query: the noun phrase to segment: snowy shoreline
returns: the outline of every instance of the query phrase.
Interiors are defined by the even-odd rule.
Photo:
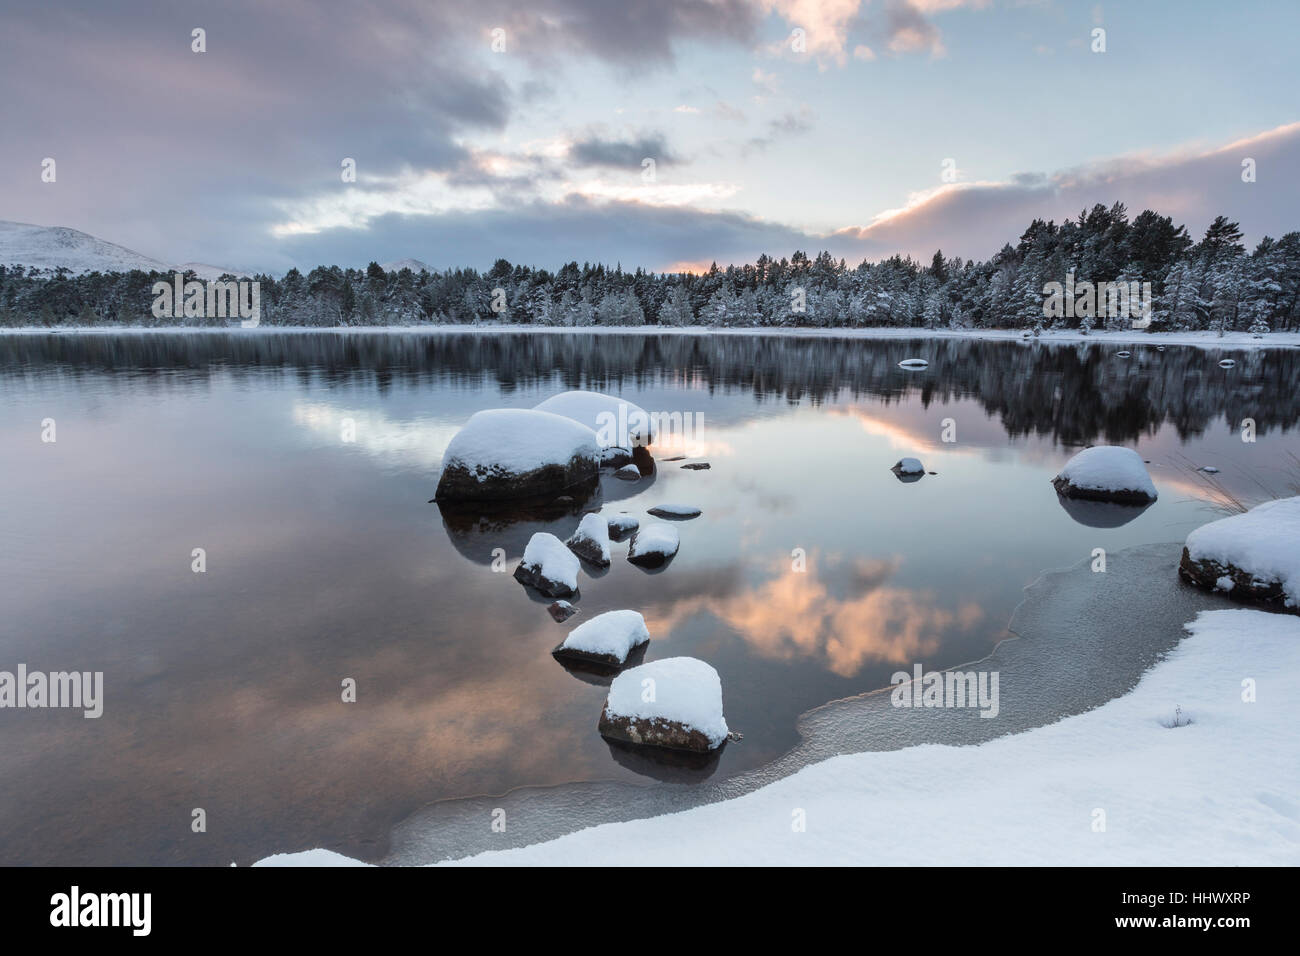
[[[1026,338],[1023,329],[936,329],[892,327],[870,328],[713,327],[705,326],[594,326],[464,325],[317,327],[263,325],[253,329],[173,326],[152,328],[134,326],[118,327],[25,327],[0,329],[0,335],[65,334],[77,335],[212,334],[250,336],[277,334],[376,334],[433,336],[449,334],[528,334],[551,335],[580,334],[611,335],[762,336],[800,338],[830,338],[872,340],[913,340],[917,339],[1011,341],[1042,344],[1110,344],[1168,346],[1190,346],[1209,349],[1259,349],[1300,347],[1300,332],[1270,332],[1260,339],[1246,332],[1230,332],[1222,336],[1210,331],[1173,332],[1115,331],[1094,331],[1086,335],[1073,331],[1044,332],[1038,338]]]
[[[1300,790],[1300,764],[1263,758],[1292,751],[1296,732],[1287,688],[1300,679],[1300,619],[1254,610],[1206,610],[1184,628],[1191,634],[1142,677],[1135,689],[1092,710],[1038,728],[971,746],[931,745],[836,756],[738,797],[676,813],[586,828],[549,841],[445,862],[449,865],[1263,865],[1300,864],[1300,823],[1294,794]],[[257,865],[359,865],[326,849],[268,856]],[[1252,699],[1242,688],[1251,679]]]

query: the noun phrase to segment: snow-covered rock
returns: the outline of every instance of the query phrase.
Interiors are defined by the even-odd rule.
[[[631,481],[638,481],[642,476],[638,467],[632,463],[619,468],[615,473],[615,477],[622,480]]]
[[[625,671],[613,680],[599,723],[600,733],[605,737],[636,744],[699,752],[715,750],[727,740],[728,728],[724,717],[721,682],[716,670],[705,662],[690,657],[675,657],[640,665]]]
[[[1300,615],[1300,496],[1263,503],[1243,514],[1231,516],[1202,526],[1188,535],[1179,568],[1182,578],[1203,588],[1226,591],[1231,598]]]
[[[623,512],[608,517],[607,525],[609,537],[613,540],[619,541],[636,531],[639,526],[639,520],[630,514]]]
[[[619,468],[632,463],[634,459],[632,450],[619,446],[610,446],[602,449],[602,456],[601,463],[603,467]]]
[[[495,409],[476,412],[450,442],[443,457],[443,470],[435,497],[437,501],[480,501],[530,497],[551,494],[596,480],[601,456],[592,430],[565,417],[535,410],[517,409]]]
[[[561,598],[570,596],[577,591],[577,578],[580,567],[578,558],[554,535],[544,532],[537,532],[530,538],[521,562],[513,576],[522,583],[533,587],[547,596]]]
[[[632,610],[616,610],[597,615],[572,630],[552,652],[557,659],[604,665],[614,667],[623,665],[632,651],[650,640],[650,635],[641,614]]]
[[[1074,455],[1052,482],[1059,494],[1071,497],[1128,504],[1148,504],[1157,499],[1157,493],[1141,457],[1131,449],[1115,446],[1093,446]]]
[[[579,557],[598,567],[610,567],[610,545],[608,521],[595,512],[583,516],[579,526],[566,542],[570,550]]]
[[[631,448],[653,444],[653,421],[644,409],[619,397],[592,391],[574,390],[555,395],[538,404],[535,409],[565,416],[590,428],[597,434],[602,448],[614,447]]]
[[[915,475],[919,476],[925,474],[925,469],[921,461],[914,457],[905,457],[896,462],[891,469],[896,475]]]
[[[898,362],[899,367],[907,369],[923,369],[928,367],[929,363],[927,360],[919,358],[911,358]]]
[[[680,546],[680,539],[677,529],[665,523],[657,522],[638,527],[629,545],[628,561],[636,565],[648,568],[658,568],[671,559],[677,552]]]
[[[576,606],[565,600],[556,600],[549,605],[547,609],[552,618],[558,623],[562,623],[580,611]]]
[[[674,503],[664,503],[648,509],[648,513],[657,517],[682,520],[697,517],[702,514],[702,510],[696,506]]]

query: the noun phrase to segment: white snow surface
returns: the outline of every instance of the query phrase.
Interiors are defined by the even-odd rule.
[[[536,405],[535,409],[564,416],[591,428],[600,438],[603,447],[618,447],[629,448],[635,445],[646,445],[652,442],[652,421],[647,412],[639,406],[619,397],[592,391],[574,390],[557,394]]]
[[[651,639],[642,614],[632,610],[614,610],[597,615],[571,630],[562,643],[562,647],[594,654],[608,654],[623,662],[634,648]]]
[[[1192,560],[1210,560],[1240,568],[1262,583],[1281,582],[1287,605],[1300,605],[1300,496],[1264,502],[1244,514],[1230,516],[1207,524],[1191,532],[1185,542]]]
[[[172,271],[168,264],[77,230],[64,227],[48,227],[0,220],[0,264],[20,264],[41,269],[67,268],[73,272],[142,270],[147,271]]]
[[[495,474],[522,474],[550,464],[567,465],[574,456],[582,456],[599,464],[599,453],[594,432],[569,418],[541,411],[525,409],[491,409],[475,412],[448,445],[443,460],[444,468],[454,463],[460,463],[472,471],[481,467]],[[479,473],[479,481],[485,480],[485,474]]]
[[[726,740],[728,728],[724,718],[721,681],[715,669],[704,661],[689,657],[675,657],[643,664],[623,672],[613,679],[606,702],[606,712],[612,716],[676,722],[702,733],[714,749]],[[645,680],[653,680],[653,695],[646,693]],[[653,696],[654,700],[644,700],[648,696]]]
[[[1085,713],[1033,730],[965,748],[935,745],[834,757],[741,797],[669,815],[584,829],[549,842],[482,854],[455,863],[474,865],[1075,865],[1300,866],[1300,761],[1286,758],[1300,749],[1293,688],[1300,684],[1300,617],[1243,609],[1203,612],[1186,627],[1190,635],[1147,673],[1130,693]],[[1242,702],[1241,674],[1255,677],[1256,701]],[[1106,810],[1106,830],[1095,833],[1091,825],[1094,808]],[[792,810],[806,814],[806,832],[791,832]],[[284,866],[325,851],[270,857]],[[1192,722],[1170,728],[1175,706]]]
[[[568,548],[563,542],[554,535],[546,532],[537,532],[532,535],[525,549],[522,561],[524,565],[535,568],[540,568],[541,574],[547,579],[565,584],[572,589],[577,590],[577,578],[580,567],[579,559]]]
[[[1082,451],[1071,458],[1062,469],[1059,476],[1067,479],[1076,487],[1101,491],[1137,491],[1146,493],[1153,500],[1156,496],[1156,490],[1141,456],[1134,450],[1117,446],[1093,446]]]
[[[660,512],[664,515],[678,517],[695,517],[701,515],[703,510],[696,506],[679,503],[664,503],[653,506],[653,510]]]
[[[415,273],[431,271],[426,263],[420,260],[413,258],[404,258],[397,260],[381,264],[381,268],[386,272],[391,273],[400,272],[404,267]]]
[[[298,852],[275,854],[252,863],[254,867],[368,867],[373,865],[347,857],[334,851],[320,848],[316,848]]]
[[[588,539],[598,547],[602,559],[607,562],[611,560],[610,553],[609,527],[607,520],[597,513],[590,513],[583,516],[577,529],[569,540]]]
[[[626,513],[618,513],[608,517],[607,526],[609,533],[623,534],[635,530],[639,527],[639,520],[635,517]]]
[[[899,472],[905,474],[917,474],[924,473],[925,470],[923,465],[919,459],[912,457],[904,457],[898,462],[896,466]]]
[[[663,522],[652,522],[639,527],[629,547],[629,557],[656,554],[671,556],[677,552],[680,546],[680,538],[677,529],[671,525]]]

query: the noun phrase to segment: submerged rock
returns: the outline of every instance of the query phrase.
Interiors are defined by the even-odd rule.
[[[578,613],[579,609],[568,601],[558,600],[549,605],[547,609],[553,619],[558,623],[562,623],[574,615]]]
[[[677,553],[680,545],[680,539],[676,528],[664,523],[660,522],[641,526],[635,533],[629,545],[628,560],[635,565],[651,569],[661,567]]]
[[[611,562],[609,533],[607,520],[594,512],[583,516],[578,528],[566,542],[569,549],[580,558],[598,567],[609,567]]]
[[[639,745],[697,752],[714,751],[727,741],[728,728],[724,717],[721,682],[716,670],[705,662],[690,657],[677,657],[643,664],[625,671],[613,680],[598,725],[599,732],[606,738]]]
[[[496,409],[476,412],[449,443],[443,459],[443,468],[434,500],[440,502],[470,502],[530,498],[554,494],[596,481],[600,457],[594,432],[570,419],[535,410]]]
[[[580,567],[578,559],[559,539],[550,533],[540,532],[532,536],[526,548],[521,562],[514,572],[514,577],[523,584],[533,587],[546,596],[560,598],[571,596],[577,591],[577,577]]]
[[[622,667],[634,649],[647,643],[651,637],[641,614],[631,610],[616,610],[597,615],[570,631],[565,638],[552,652],[557,659],[614,667]]]
[[[658,517],[681,520],[694,518],[702,514],[702,510],[697,507],[683,504],[665,503],[648,509],[649,514]]]
[[[1188,535],[1180,560],[1179,573],[1186,581],[1203,588],[1225,592],[1232,599],[1288,613],[1300,614],[1300,496],[1263,503],[1243,514],[1235,515],[1204,525]]]
[[[712,466],[707,462],[693,462],[679,466],[683,469],[690,470],[708,470]]]
[[[1131,449],[1115,446],[1093,446],[1074,455],[1052,482],[1059,494],[1069,497],[1136,505],[1146,505],[1156,500],[1157,493],[1141,457]]]

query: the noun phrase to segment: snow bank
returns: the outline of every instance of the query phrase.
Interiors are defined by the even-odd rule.
[[[595,513],[589,513],[582,518],[578,528],[565,544],[579,557],[599,567],[607,567],[611,564],[608,520]]]
[[[673,557],[680,547],[680,539],[677,529],[663,522],[647,524],[638,528],[629,545],[628,559],[631,563],[646,567],[658,567]]]
[[[571,654],[582,659],[617,665],[623,664],[634,648],[649,641],[650,635],[641,614],[632,610],[615,610],[598,615],[571,630],[554,652],[558,658]]]
[[[653,422],[645,410],[619,397],[593,391],[575,390],[558,394],[536,405],[534,409],[564,416],[590,428],[599,436],[601,447],[629,448],[651,444],[653,440]]]
[[[690,749],[716,749],[726,741],[728,729],[723,713],[721,681],[715,669],[703,661],[688,657],[676,657],[648,663],[625,671],[612,681],[601,719],[601,733],[631,742]]]
[[[568,597],[577,591],[577,576],[580,569],[579,560],[560,539],[550,533],[539,532],[532,535],[527,545],[521,562],[514,575],[520,582],[534,587],[549,597]]]
[[[1290,688],[1300,683],[1300,619],[1253,610],[1203,612],[1187,629],[1191,634],[1147,674],[1130,694],[1058,723],[970,747],[927,746],[835,757],[742,797],[670,815],[585,829],[547,843],[482,854],[464,862],[479,865],[819,865],[1078,865],[1297,866],[1300,857],[1300,762],[1278,758],[1298,751],[1300,739]],[[1258,697],[1250,704],[1241,699],[1241,674],[1255,677]],[[639,692],[638,667],[616,678]],[[1191,723],[1169,727],[1176,706]],[[803,833],[791,829],[795,812],[807,823]],[[1094,830],[1099,810],[1105,814],[1105,831]]]
[[[1229,591],[1231,597],[1277,605],[1300,614],[1300,496],[1263,503],[1245,513],[1214,521],[1195,530],[1187,537],[1180,570],[1184,577],[1201,586]]]
[[[1139,504],[1149,503],[1157,498],[1157,492],[1140,455],[1131,449],[1115,446],[1095,446],[1081,451],[1070,459],[1053,481],[1059,493],[1067,496]]]
[[[449,443],[443,457],[443,471],[436,496],[437,500],[478,499],[524,497],[558,491],[596,478],[601,456],[594,431],[568,418],[545,412],[522,409],[492,409],[475,413]]]

